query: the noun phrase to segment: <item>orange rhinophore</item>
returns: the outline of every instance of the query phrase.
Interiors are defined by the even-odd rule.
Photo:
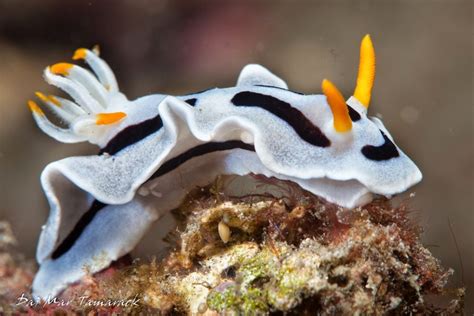
[[[346,132],[352,130],[352,122],[348,112],[348,109],[345,101],[341,93],[333,83],[326,79],[324,79],[322,83],[322,90],[327,99],[329,105],[333,114],[334,123],[334,127],[337,132]]]
[[[360,60],[357,81],[356,87],[354,93],[354,97],[368,109],[371,97],[371,91],[374,83],[375,75],[376,64],[375,51],[371,40],[370,35],[367,34],[361,41],[360,52]]]

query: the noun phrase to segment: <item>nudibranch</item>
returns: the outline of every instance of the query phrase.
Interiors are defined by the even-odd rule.
[[[62,126],[52,123],[34,100],[28,102],[38,126],[47,134],[60,142],[71,143],[87,141],[100,147],[99,155],[80,157],[69,157],[49,164],[41,174],[41,183],[51,208],[49,217],[39,239],[37,257],[40,267],[33,284],[33,293],[38,299],[57,294],[69,284],[77,281],[87,273],[97,272],[133,249],[153,222],[163,213],[177,207],[191,188],[208,184],[219,175],[238,175],[257,174],[295,182],[303,188],[341,207],[352,208],[370,202],[374,194],[390,196],[404,191],[421,180],[421,173],[415,164],[395,145],[392,137],[379,119],[367,116],[375,72],[375,52],[368,34],[361,42],[359,71],[354,95],[346,101],[333,83],[325,79],[322,84],[323,94],[304,94],[290,90],[284,81],[260,65],[252,64],[245,66],[239,76],[236,86],[228,88],[215,88],[183,96],[156,94],[130,101],[119,89],[114,74],[96,50],[78,49],[73,55],[73,60],[84,60],[93,71],[68,63],[61,63],[45,68],[44,80],[68,93],[73,100],[36,93],[42,104],[59,117]]]

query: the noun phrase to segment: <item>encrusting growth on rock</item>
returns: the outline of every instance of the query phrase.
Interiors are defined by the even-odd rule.
[[[35,271],[33,262],[25,259],[16,249],[17,241],[9,223],[5,221],[0,221],[0,315],[9,315],[17,302],[17,298],[21,297],[22,293],[27,293],[30,291],[30,287]]]
[[[267,194],[231,197],[215,186],[193,191],[182,206],[173,212],[180,223],[177,230],[167,239],[177,239],[174,249],[163,260],[147,262],[123,258],[104,271],[67,289],[60,298],[72,300],[66,311],[92,311],[134,313],[150,313],[194,315],[267,315],[271,314],[304,315],[343,315],[420,314],[461,314],[463,306],[463,288],[448,292],[444,287],[453,270],[443,268],[440,263],[420,242],[420,228],[410,220],[406,202],[394,208],[389,200],[380,199],[360,208],[348,210],[326,202],[289,183],[273,182],[285,192],[277,198]],[[140,299],[138,306],[114,307],[77,306],[78,297],[85,294],[95,300]],[[427,298],[428,294],[433,297],[450,297],[451,301],[447,306],[438,306]]]

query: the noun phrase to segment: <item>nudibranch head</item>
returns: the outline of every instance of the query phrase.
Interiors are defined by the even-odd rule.
[[[69,63],[58,63],[46,68],[44,72],[44,76],[47,82],[58,87],[68,93],[74,101],[51,95],[47,96],[40,92],[36,92],[36,95],[47,108],[57,116],[66,127],[61,127],[54,124],[41,112],[37,110],[38,106],[34,107],[29,106],[38,125],[45,133],[61,142],[72,143],[86,141],[102,146],[118,131],[117,125],[126,119],[131,103],[119,90],[114,74],[107,64],[94,52],[83,48],[76,51],[73,57],[74,60],[83,59],[92,67],[93,73],[79,66]]]
[[[421,180],[421,173],[414,163],[395,145],[392,137],[380,120],[367,115],[375,76],[375,51],[370,36],[366,35],[361,41],[360,50],[360,61],[356,87],[353,96],[346,100],[334,84],[326,78],[321,84],[323,95],[306,95],[289,90],[285,82],[260,66],[252,65],[246,66],[240,75],[237,86],[250,90],[241,92],[233,97],[232,104],[239,106],[257,106],[277,116],[291,126],[287,133],[278,134],[279,129],[267,129],[263,141],[259,141],[259,137],[254,137],[257,151],[264,164],[279,173],[302,179],[327,178],[339,181],[357,180],[371,192],[388,196],[401,192]],[[261,128],[278,124],[265,121],[261,114],[260,121]],[[198,99],[202,110],[206,100]],[[337,204],[347,206],[342,200],[338,199]]]

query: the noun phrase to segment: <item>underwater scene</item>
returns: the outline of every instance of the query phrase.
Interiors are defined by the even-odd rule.
[[[0,199],[0,314],[10,315],[380,315],[460,315],[473,313],[473,204],[472,27],[472,3],[460,0],[451,2],[421,1],[131,1],[25,1],[0,0]]]

